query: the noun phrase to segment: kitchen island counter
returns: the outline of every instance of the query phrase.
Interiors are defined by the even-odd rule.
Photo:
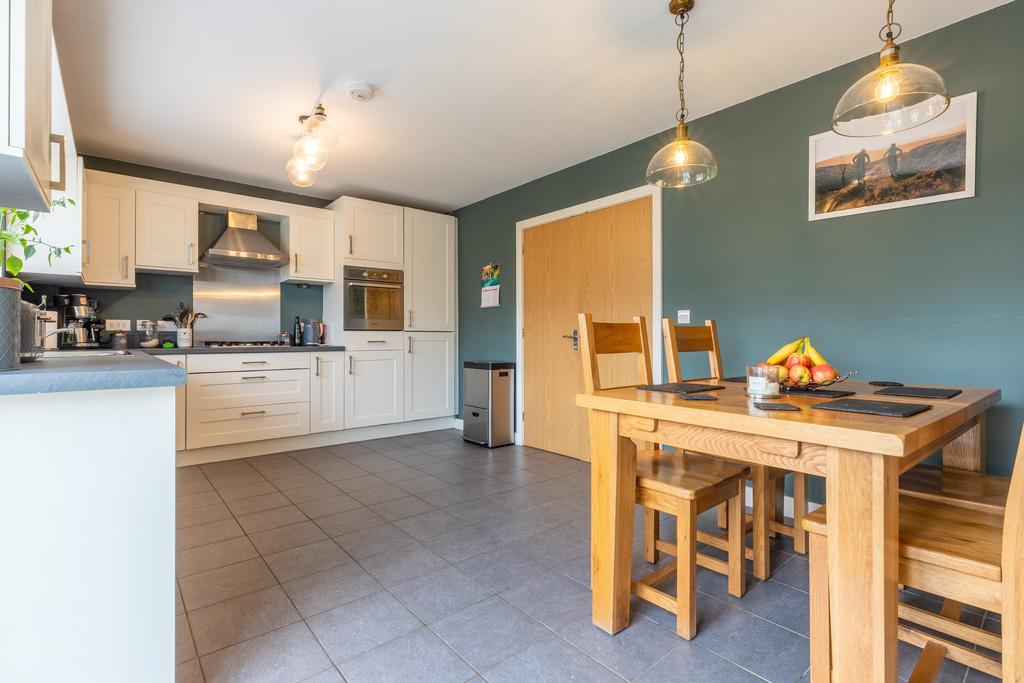
[[[185,384],[186,374],[184,370],[152,357],[149,353],[134,349],[125,353],[102,350],[79,352],[49,352],[41,358],[29,363],[22,363],[19,369],[0,373],[0,395],[39,394],[45,393],[171,387]]]
[[[341,352],[346,350],[346,346],[330,345],[304,346],[283,346],[241,346],[215,347],[197,346],[189,348],[168,348],[132,349],[133,352],[137,350],[152,355],[184,355],[250,353],[312,353]]]

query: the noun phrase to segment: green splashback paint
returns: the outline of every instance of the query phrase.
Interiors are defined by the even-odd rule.
[[[1024,91],[1021,74],[1024,70],[1024,3],[1014,2],[906,43],[904,59],[932,66],[944,76],[952,94],[978,91],[977,198],[813,222],[807,220],[808,137],[828,129],[833,107],[845,88],[878,63],[870,56],[693,121],[689,133],[716,153],[721,168],[717,180],[697,188],[664,191],[664,315],[674,318],[676,309],[691,309],[693,322],[717,318],[727,373],[741,374],[748,362],[762,360],[783,343],[805,333],[838,369],[859,371],[860,379],[891,379],[905,382],[1000,387],[1004,400],[989,412],[987,439],[988,469],[1008,476],[1024,416],[1024,191]],[[515,359],[515,222],[639,186],[651,155],[671,138],[670,130],[459,209],[460,359]],[[479,308],[479,268],[491,260],[503,264],[502,306],[493,310]],[[683,372],[700,373],[695,361],[685,362]],[[714,69],[711,63],[692,67]]]

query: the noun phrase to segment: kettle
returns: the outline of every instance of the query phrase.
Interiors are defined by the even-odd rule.
[[[316,320],[307,320],[302,323],[302,331],[301,346],[315,346],[320,344],[323,334],[323,322]]]

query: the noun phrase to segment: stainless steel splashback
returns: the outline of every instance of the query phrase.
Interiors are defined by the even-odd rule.
[[[208,263],[202,264],[193,284],[193,306],[196,311],[205,313],[208,317],[198,322],[195,329],[196,342],[219,340],[257,341],[274,339],[280,330],[280,273],[275,269],[255,269],[220,266]]]

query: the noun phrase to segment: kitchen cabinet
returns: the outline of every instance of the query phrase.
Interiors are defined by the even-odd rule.
[[[180,196],[138,189],[135,195],[135,232],[136,246],[135,265],[138,270],[198,273],[198,224],[199,202],[194,197]]]
[[[288,264],[281,268],[281,280],[288,282],[335,282],[334,233],[334,222],[330,216],[310,216],[296,214],[290,216],[286,223],[282,225],[281,238],[281,248],[288,258]]]
[[[52,45],[51,0],[7,0],[0,10],[0,205],[35,211],[48,211],[50,206],[51,86]]]
[[[186,447],[186,385],[180,385],[175,388],[175,451],[183,451]],[[186,355],[160,355],[155,357],[164,362],[183,368],[187,367]]]
[[[328,352],[326,353],[312,353],[310,367],[310,433],[316,433],[340,430],[344,428],[345,370],[345,352]]]
[[[309,371],[304,369],[289,370],[260,370],[233,372],[190,374],[188,378],[188,407],[191,412],[291,403],[309,402]]]
[[[350,428],[402,422],[404,409],[404,388],[403,359],[404,351],[399,350],[346,351],[346,372],[344,394],[344,426]]]
[[[404,207],[349,197],[342,197],[330,206],[340,218],[336,220],[341,241],[339,247],[344,263],[395,268],[402,268],[404,257]]]
[[[456,354],[454,333],[434,332],[406,332],[406,355],[404,363],[404,421],[432,418],[454,416],[457,412],[455,401],[455,376]]]
[[[187,436],[188,449],[193,449],[303,435],[309,432],[309,402],[249,406],[210,410],[188,411]]]
[[[404,275],[405,329],[421,331],[455,331],[455,217],[406,207],[404,215]]]
[[[87,286],[134,288],[135,284],[135,192],[132,188],[89,181],[87,176],[85,187],[84,207],[82,279]]]

